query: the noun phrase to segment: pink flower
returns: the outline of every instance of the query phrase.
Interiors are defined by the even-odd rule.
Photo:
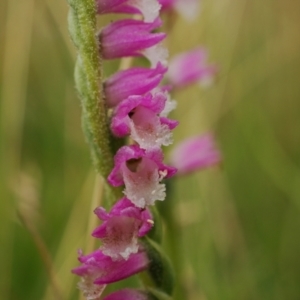
[[[104,82],[104,88],[107,104],[110,107],[114,107],[122,101],[132,95],[142,95],[149,92],[158,86],[167,70],[168,69],[158,62],[156,68],[152,69],[137,67],[122,71],[120,71],[113,75]]]
[[[145,292],[140,290],[128,289],[123,289],[118,291],[117,291],[105,297],[103,300],[149,300],[154,298],[152,297],[151,297]]]
[[[203,48],[197,48],[193,50],[185,53],[180,54],[172,59],[170,63],[169,68],[167,75],[170,82],[176,87],[181,87],[197,82],[203,84],[211,82],[217,71],[216,65],[206,65],[207,55],[207,51]]]
[[[205,168],[206,168],[219,163],[221,160],[221,155],[218,149],[216,148],[213,136],[210,134],[205,134],[207,135],[193,137],[185,140],[176,147],[173,151],[171,155],[171,164],[178,169],[178,174],[185,174]]]
[[[117,136],[121,137],[126,135],[131,134],[131,138],[139,144],[141,148],[146,149],[170,145],[172,142],[172,134],[171,130],[175,128],[179,122],[168,119],[165,117],[160,117],[159,115],[164,109],[166,104],[167,98],[166,94],[162,92],[158,92],[153,95],[151,93],[144,96],[132,96],[122,101],[116,109],[111,125],[112,132]]]
[[[146,23],[142,21],[138,20],[129,19],[121,20],[114,22],[102,29],[99,36],[100,40],[102,54],[105,59],[111,59],[124,57],[131,56],[138,56],[142,54],[142,50],[156,45],[165,38],[166,34],[162,33],[150,33],[154,30],[161,26],[162,22],[158,17],[157,19],[150,23]]]
[[[141,209],[134,206],[131,201],[126,198],[123,198],[114,205],[109,213],[106,212],[104,208],[100,207],[96,208],[94,212],[103,222],[100,226],[95,229],[92,234],[93,236],[102,240],[103,244],[101,248],[103,254],[110,256],[114,260],[122,258],[127,260],[130,254],[138,252],[139,245],[138,244],[138,237],[141,237],[147,234],[153,225],[152,215],[148,209]]]
[[[157,0],[96,0],[97,4],[97,10],[98,14],[113,13],[122,13],[135,14],[139,13],[143,15],[145,22],[151,22],[158,17],[161,6]]]
[[[163,178],[170,177],[176,173],[176,169],[172,167],[169,167],[163,164],[163,155],[161,150],[157,149],[150,151],[146,151],[135,145],[125,146],[121,147],[115,156],[115,165],[112,171],[108,177],[108,182],[114,186],[120,186],[125,184],[125,189],[124,193],[129,200],[132,201],[135,206],[143,208],[147,205],[153,205],[156,200],[164,200],[166,195],[165,192],[165,184],[160,183]]]
[[[88,255],[84,256],[80,250],[78,258],[82,265],[72,270],[73,273],[82,277],[82,279],[78,286],[83,292],[84,296],[88,299],[98,299],[106,285],[126,278],[131,276],[146,269],[149,264],[149,260],[144,250],[140,249],[137,253],[133,254],[126,260],[123,259],[114,261],[110,256],[106,256],[101,250],[97,250]]]

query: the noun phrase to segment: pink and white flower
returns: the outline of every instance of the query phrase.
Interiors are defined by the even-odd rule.
[[[161,6],[157,0],[96,0],[97,6],[97,14],[115,13],[138,14],[142,14],[144,18],[145,22],[151,22],[158,17]]]
[[[114,260],[109,256],[105,255],[101,250],[97,250],[88,255],[84,256],[80,250],[78,259],[82,265],[72,270],[73,273],[81,277],[81,282],[77,285],[82,291],[87,300],[98,299],[106,285],[126,278],[147,269],[149,262],[146,252],[140,248],[138,252],[130,255],[128,259]]]
[[[130,69],[117,72],[109,78],[104,82],[104,89],[106,100],[108,107],[113,107],[119,104],[123,100],[127,98],[132,95],[143,95],[149,92],[154,89],[158,86],[167,70],[168,69],[161,64],[159,62],[156,67],[152,69],[139,67],[130,68]]]
[[[100,42],[101,48],[101,52],[104,59],[111,59],[132,56],[141,56],[144,50],[151,47],[156,45],[164,39],[166,35],[165,33],[153,33],[151,32],[161,26],[162,21],[158,18],[153,21],[154,22],[146,23],[140,20],[127,19],[116,21],[108,25],[102,29],[99,35]]]
[[[171,164],[178,169],[178,175],[186,174],[212,166],[220,163],[221,159],[221,155],[215,144],[214,137],[210,134],[206,134],[206,135],[189,138],[180,143],[171,153]]]
[[[95,213],[103,223],[93,231],[92,236],[102,239],[103,245],[101,248],[103,254],[110,256],[114,260],[124,258],[126,261],[132,253],[137,253],[139,248],[138,242],[138,238],[147,234],[151,229],[154,223],[149,209],[142,209],[135,207],[131,201],[126,198],[121,198],[112,208],[110,212],[107,212],[102,206],[95,209]]]
[[[217,73],[218,69],[216,65],[207,65],[206,61],[208,56],[206,49],[200,47],[191,51],[180,54],[173,58],[170,63],[168,72],[167,77],[172,85],[180,88],[193,83],[198,82],[203,85],[206,85],[212,82],[214,77]]]
[[[125,146],[121,147],[115,156],[115,165],[112,171],[108,177],[108,182],[114,186],[120,186],[125,184],[125,188],[124,193],[129,200],[133,202],[135,206],[143,208],[147,205],[153,205],[156,200],[164,200],[166,195],[165,190],[165,185],[161,183],[162,179],[170,177],[176,173],[176,169],[163,164],[163,154],[160,149],[156,149],[149,151],[142,149],[136,145],[129,146]]]
[[[164,109],[166,104],[167,98],[166,94],[163,92],[157,92],[152,94],[148,94],[143,96],[131,96],[124,100],[117,106],[111,125],[112,132],[117,136],[122,137],[130,134],[131,138],[139,144],[142,149],[149,149],[163,146],[169,146],[172,142],[172,134],[171,130],[175,128],[178,124],[178,122],[165,117],[161,117],[160,114]]]

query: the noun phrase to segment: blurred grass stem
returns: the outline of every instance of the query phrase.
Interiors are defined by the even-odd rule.
[[[19,174],[23,133],[23,128],[26,98],[30,50],[31,46],[32,30],[34,10],[35,4],[34,0],[20,1],[11,0],[7,2],[5,31],[4,31],[5,37],[3,45],[3,66],[2,81],[0,93],[1,105],[1,114],[0,139],[1,137],[0,151],[2,155],[1,163],[2,167],[0,172],[1,177],[6,177],[5,182],[6,188],[16,183],[17,174]],[[13,230],[11,224],[13,196],[9,190],[4,187],[0,197],[6,201],[1,201],[0,218],[5,221],[1,223],[1,231],[0,235],[1,249],[6,255],[0,258],[2,273],[0,283],[0,290],[3,298],[10,299],[11,285],[12,262]]]
[[[18,214],[18,215],[23,224],[30,234],[34,242],[39,253],[46,270],[47,274],[49,278],[55,299],[59,300],[63,300],[62,294],[55,273],[52,260],[46,245],[45,244],[39,233],[36,228],[27,216],[20,210],[19,209]]]
[[[73,203],[72,209],[69,214],[67,222],[62,235],[60,243],[54,258],[54,264],[57,271],[57,276],[60,282],[64,282],[63,287],[62,285],[64,299],[69,299],[74,292],[74,286],[77,278],[70,273],[71,268],[77,263],[76,256],[76,251],[84,244],[86,237],[87,220],[91,213],[89,210],[89,206],[86,205],[86,199],[92,198],[91,191],[93,188],[95,170],[91,170],[88,174],[79,194]],[[52,300],[51,287],[48,285],[42,299],[47,300]],[[72,253],[72,255],[68,254]]]

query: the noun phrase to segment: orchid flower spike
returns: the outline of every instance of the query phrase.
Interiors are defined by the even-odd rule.
[[[197,136],[189,138],[183,141],[172,151],[170,160],[172,165],[178,169],[178,175],[188,174],[189,173],[209,167],[218,164],[221,160],[221,156],[220,152],[216,147],[214,139],[212,135],[208,133],[202,136]]]
[[[97,238],[101,239],[103,244],[101,248],[103,254],[110,256],[114,260],[123,259],[127,260],[132,253],[137,253],[139,248],[138,238],[147,234],[151,229],[154,223],[152,216],[148,208],[144,209],[141,209],[134,206],[131,201],[126,198],[122,198],[112,207],[110,212],[107,212],[102,206],[95,209],[95,213],[103,223],[93,231],[92,235]]]
[[[102,222],[92,233],[93,237],[100,239],[101,243],[100,248],[85,256],[80,250],[78,259],[81,264],[71,271],[82,278],[79,286],[87,300],[99,300],[106,285],[116,282],[143,271],[147,270],[150,279],[153,283],[153,288],[146,285],[145,290],[122,289],[107,296],[102,300],[134,300],[169,299],[173,290],[173,274],[167,258],[158,244],[159,226],[153,228],[154,222],[149,206],[154,205],[156,200],[163,201],[166,196],[166,188],[163,180],[176,174],[176,167],[164,165],[162,147],[172,144],[172,131],[179,123],[168,118],[168,114],[176,107],[176,102],[170,98],[168,92],[174,83],[170,76],[170,86],[159,86],[168,69],[167,64],[168,51],[161,44],[167,34],[155,31],[163,24],[159,16],[161,5],[158,0],[95,0],[98,14],[118,13],[133,14],[141,14],[143,19],[126,19],[115,21],[103,28],[98,35],[98,43],[95,43],[94,35],[97,25],[93,3],[87,7],[78,1],[70,1],[70,31],[78,49],[79,59],[76,69],[76,83],[82,99],[83,117],[86,122],[85,131],[97,164],[101,159],[106,167],[99,167],[101,175],[107,176],[113,153],[108,145],[110,141],[115,140],[106,129],[108,120],[111,121],[111,132],[119,138],[130,134],[132,144],[120,148],[114,156],[114,166],[107,178],[107,182],[114,187],[123,186],[125,197],[115,202],[118,191],[110,193],[110,203],[115,203],[108,211],[100,206],[93,211]],[[120,71],[103,81],[102,70],[101,58],[110,59],[143,56],[149,61],[149,68],[135,67]],[[174,8],[184,10],[185,7],[180,8],[179,0],[174,0]],[[153,227],[152,235],[146,236]],[[102,57],[95,56],[99,51]],[[195,0],[180,0],[192,2]],[[84,38],[79,38],[85,33]],[[153,214],[157,211],[152,209]]]
[[[138,14],[142,14],[144,18],[145,22],[151,22],[158,17],[161,6],[157,0],[100,0],[96,0],[97,6],[97,10],[98,14],[115,13]]]
[[[125,146],[121,147],[115,156],[115,165],[108,177],[108,182],[114,186],[120,186],[125,184],[125,188],[124,193],[129,200],[136,206],[143,209],[147,205],[153,205],[156,200],[164,200],[166,195],[165,190],[165,185],[161,183],[162,179],[170,177],[176,173],[176,169],[163,164],[163,155],[161,149],[155,149],[151,151],[146,151],[135,144],[130,146]]]
[[[202,85],[207,85],[213,81],[214,77],[218,70],[218,67],[215,65],[206,65],[207,56],[207,52],[205,48],[199,47],[195,49],[178,55],[172,59],[170,63],[169,68],[167,75],[169,82],[175,87],[181,88],[187,85],[197,82]]]

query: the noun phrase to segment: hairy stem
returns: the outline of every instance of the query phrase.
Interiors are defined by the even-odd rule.
[[[78,57],[75,74],[76,86],[80,96],[83,110],[84,130],[86,137],[90,146],[95,167],[100,174],[106,179],[113,166],[113,155],[110,146],[110,140],[107,115],[107,110],[104,97],[101,76],[101,60],[99,48],[100,46],[96,36],[96,9],[94,0],[69,0],[70,7],[69,20],[69,29],[72,39],[78,50]]]

